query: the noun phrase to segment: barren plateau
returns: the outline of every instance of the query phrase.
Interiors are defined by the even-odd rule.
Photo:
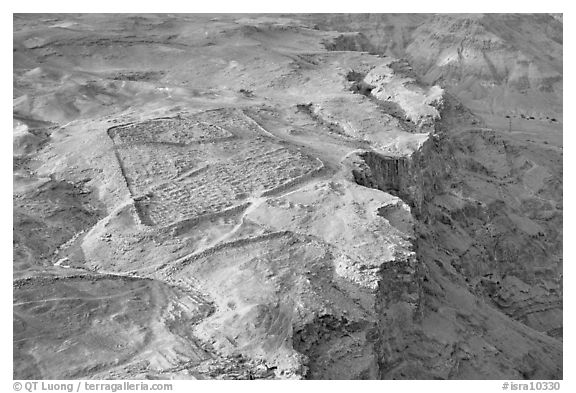
[[[186,15],[15,14],[13,37],[13,378],[17,379],[562,379],[562,229],[563,213],[562,16],[545,14],[465,15],[400,14]]]

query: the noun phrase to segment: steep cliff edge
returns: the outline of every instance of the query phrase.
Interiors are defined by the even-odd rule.
[[[357,183],[397,195],[411,205],[415,220],[415,250],[418,263],[414,266],[400,261],[382,268],[380,325],[384,340],[379,374],[383,378],[561,378],[562,335],[562,245],[558,230],[561,226],[561,200],[551,187],[561,187],[560,153],[548,152],[547,172],[536,181],[536,158],[535,151],[526,145],[490,130],[467,129],[476,121],[472,116],[456,120],[463,113],[450,106],[442,113],[443,120],[437,124],[438,133],[432,136],[411,157],[392,157],[373,152],[360,153],[363,163],[352,172]],[[499,159],[491,172],[486,156]]]

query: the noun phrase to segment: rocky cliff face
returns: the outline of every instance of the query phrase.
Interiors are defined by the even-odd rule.
[[[432,137],[411,157],[388,157],[374,153],[362,153],[364,164],[353,172],[355,181],[363,185],[397,195],[411,205],[416,220],[415,239],[416,261],[398,261],[383,268],[380,286],[382,345],[380,372],[381,378],[414,378],[424,375],[428,378],[466,378],[473,374],[486,377],[499,367],[498,375],[514,375],[519,378],[547,377],[556,378],[561,376],[562,295],[561,238],[556,234],[562,217],[556,213],[562,200],[553,199],[543,202],[539,194],[548,190],[548,186],[530,189],[531,178],[522,176],[534,166],[518,164],[528,160],[532,153],[515,146],[515,142],[488,131],[470,130],[462,134],[454,133],[452,128]],[[498,169],[509,172],[497,181],[487,169],[469,164],[480,160],[479,154],[504,156],[509,164]],[[523,336],[529,341],[516,348],[505,347],[499,332],[498,321],[508,320],[510,338],[516,339]],[[510,188],[500,187],[502,198],[521,197],[517,203],[506,203],[487,192],[492,183],[506,178]],[[476,339],[492,350],[475,353],[457,332],[476,335]],[[553,174],[545,180],[545,184],[557,184],[558,178]],[[524,194],[517,195],[516,180],[528,191]],[[481,143],[481,150],[470,149],[470,143]],[[538,212],[526,208],[539,205]],[[554,162],[559,162],[562,156],[556,156]],[[442,115],[450,117],[450,111]]]

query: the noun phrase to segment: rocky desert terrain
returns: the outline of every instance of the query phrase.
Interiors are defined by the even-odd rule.
[[[562,16],[545,14],[467,15],[400,14],[186,15],[15,14],[13,37],[13,377],[21,379],[563,379],[562,249],[563,197]]]

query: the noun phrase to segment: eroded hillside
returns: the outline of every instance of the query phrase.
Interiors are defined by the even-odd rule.
[[[318,379],[479,379],[562,379],[562,24],[540,33],[547,52],[535,55],[520,34],[531,26],[542,32],[545,16],[404,16],[54,15],[14,16],[14,378],[63,378]],[[526,80],[539,94],[518,93]],[[531,71],[508,68],[509,62],[524,63]],[[507,76],[490,59],[499,54]],[[493,111],[475,104],[493,98]],[[460,34],[470,38],[454,50]]]

